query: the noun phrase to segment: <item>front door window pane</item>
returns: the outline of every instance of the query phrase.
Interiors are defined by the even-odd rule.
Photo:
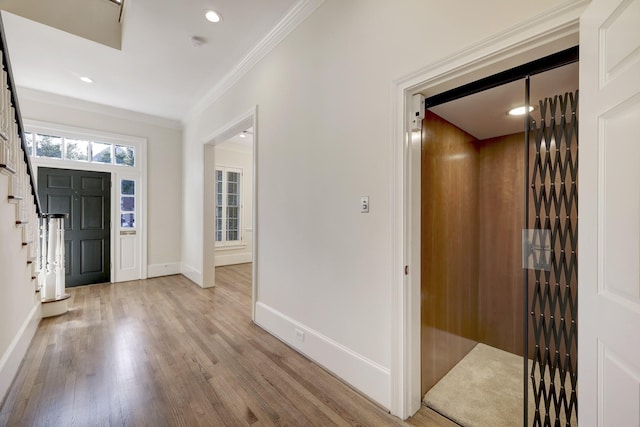
[[[135,153],[134,148],[129,146],[115,145],[115,162],[117,165],[134,166],[135,162]]]
[[[48,135],[35,134],[35,138],[36,152],[37,156],[41,157],[62,159],[62,138]]]
[[[88,161],[89,155],[89,141],[66,138],[65,140],[66,144],[66,151],[65,158],[68,160],[84,161]]]
[[[96,163],[111,163],[111,157],[112,159],[111,153],[112,145],[104,143],[96,142],[91,142],[92,161]]]
[[[64,159],[64,160],[110,164],[127,167],[135,167],[135,155],[136,147],[132,146],[93,141],[86,139],[81,139],[50,135],[33,132],[25,132],[25,144],[28,154],[33,157]]]
[[[135,181],[133,180],[122,180],[121,185],[121,194],[126,195],[134,195],[135,193]]]
[[[121,209],[122,211],[131,212],[135,210],[135,197],[130,197],[122,196],[121,199]]]
[[[135,228],[135,214],[133,213],[128,213],[124,214],[121,214],[121,228]]]
[[[34,135],[31,133],[25,133],[25,146],[26,144],[27,151],[30,156],[33,155],[33,143]]]
[[[122,179],[120,184],[121,190],[120,202],[121,224],[121,228],[136,228],[135,219],[135,180]]]

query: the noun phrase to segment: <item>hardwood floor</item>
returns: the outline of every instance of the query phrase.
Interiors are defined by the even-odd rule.
[[[172,276],[108,285],[94,285],[71,289],[70,312],[62,316],[43,320],[0,412],[0,426],[168,426],[363,425],[370,426],[407,425],[399,419],[391,416],[311,361],[291,349],[250,322],[251,286],[251,264],[216,268],[216,288],[202,290],[182,276]],[[423,407],[408,423],[412,425],[446,427],[456,425]]]

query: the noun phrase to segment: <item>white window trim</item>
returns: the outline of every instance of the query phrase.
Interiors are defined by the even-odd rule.
[[[237,172],[240,174],[239,193],[239,205],[238,224],[239,240],[228,241],[224,240],[226,228],[224,226],[225,222],[225,218],[223,215],[223,241],[215,241],[215,245],[216,249],[224,250],[228,250],[245,247],[246,243],[244,238],[245,234],[243,226],[244,224],[244,173],[243,168],[233,166],[215,165],[215,171],[223,171],[223,183],[226,183],[226,172]],[[226,206],[226,186],[223,184],[223,196],[224,206]],[[216,234],[216,224],[214,221],[214,238]],[[213,220],[217,222],[217,217]]]
[[[111,262],[110,275],[112,283],[131,280],[127,278],[120,280],[116,266],[116,261],[120,259],[120,248],[116,241],[119,236],[120,212],[119,190],[117,186],[122,178],[136,179],[136,201],[138,205],[136,219],[136,230],[140,240],[138,254],[140,279],[147,279],[147,172],[147,139],[133,136],[125,135],[34,120],[24,119],[25,132],[31,132],[68,138],[83,139],[120,145],[127,145],[135,148],[136,157],[134,166],[129,166],[52,158],[40,157],[30,157],[36,181],[38,167],[69,169],[103,172],[108,172],[112,175],[111,198],[111,211],[110,252]]]
[[[61,158],[36,155],[31,154],[31,159],[38,159],[74,162],[87,164],[87,163],[99,165],[111,165],[126,168],[135,168],[136,164],[136,160],[134,158],[134,166],[115,163],[116,155],[115,153],[116,147],[130,147],[137,151],[136,146],[131,144],[131,142],[119,141],[107,141],[105,137],[90,137],[87,135],[80,137],[75,135],[63,134],[57,129],[36,130],[28,129],[25,133],[37,135],[49,136],[62,139],[61,152]],[[68,140],[81,140],[89,143],[87,155],[87,160],[65,159],[64,157],[66,153]],[[109,146],[111,162],[109,163],[94,161],[91,142]],[[37,143],[34,138],[31,149],[33,152],[37,152]],[[32,128],[39,129],[41,128]]]
[[[218,245],[218,243],[224,243],[222,242],[216,242],[216,250],[223,251],[233,250],[237,249],[241,249],[247,246],[247,244],[246,243],[236,244],[238,243],[230,244],[222,244]]]

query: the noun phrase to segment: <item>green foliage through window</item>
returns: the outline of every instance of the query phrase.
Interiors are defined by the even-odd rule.
[[[36,150],[37,157],[56,158],[62,159],[62,138],[48,135],[35,134]]]
[[[115,163],[119,165],[134,166],[134,158],[135,160],[134,152],[134,148],[127,146],[115,145]]]
[[[135,166],[135,147],[131,146],[113,144],[105,142],[100,142],[54,136],[36,133],[25,133],[25,140],[30,157],[61,159],[106,164],[112,164],[129,167]]]
[[[111,144],[102,143],[98,142],[92,142],[91,146],[92,148],[92,161],[96,163],[112,163],[111,150]]]
[[[28,154],[31,156],[33,155],[33,141],[34,135],[30,133],[26,133],[25,136],[25,140]]]
[[[121,193],[124,195],[131,195],[135,194],[135,181],[133,180],[122,180],[121,185]]]
[[[82,140],[66,139],[66,159],[70,160],[83,161],[88,161],[88,154],[89,141]]]

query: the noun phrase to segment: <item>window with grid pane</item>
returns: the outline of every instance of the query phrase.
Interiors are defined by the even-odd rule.
[[[118,165],[128,167],[135,167],[135,147],[131,146],[101,142],[51,135],[42,134],[33,132],[25,132],[25,140],[28,152],[31,157],[40,158],[71,160],[76,161]]]
[[[242,171],[234,168],[216,167],[215,178],[216,176],[215,191],[215,210],[216,214],[215,223],[215,230],[216,242],[221,244],[228,243],[236,244],[240,243],[242,239],[241,226],[241,185]]]
[[[136,228],[135,217],[135,180],[129,179],[123,179],[121,182],[121,208],[120,212],[121,216],[121,228]]]

